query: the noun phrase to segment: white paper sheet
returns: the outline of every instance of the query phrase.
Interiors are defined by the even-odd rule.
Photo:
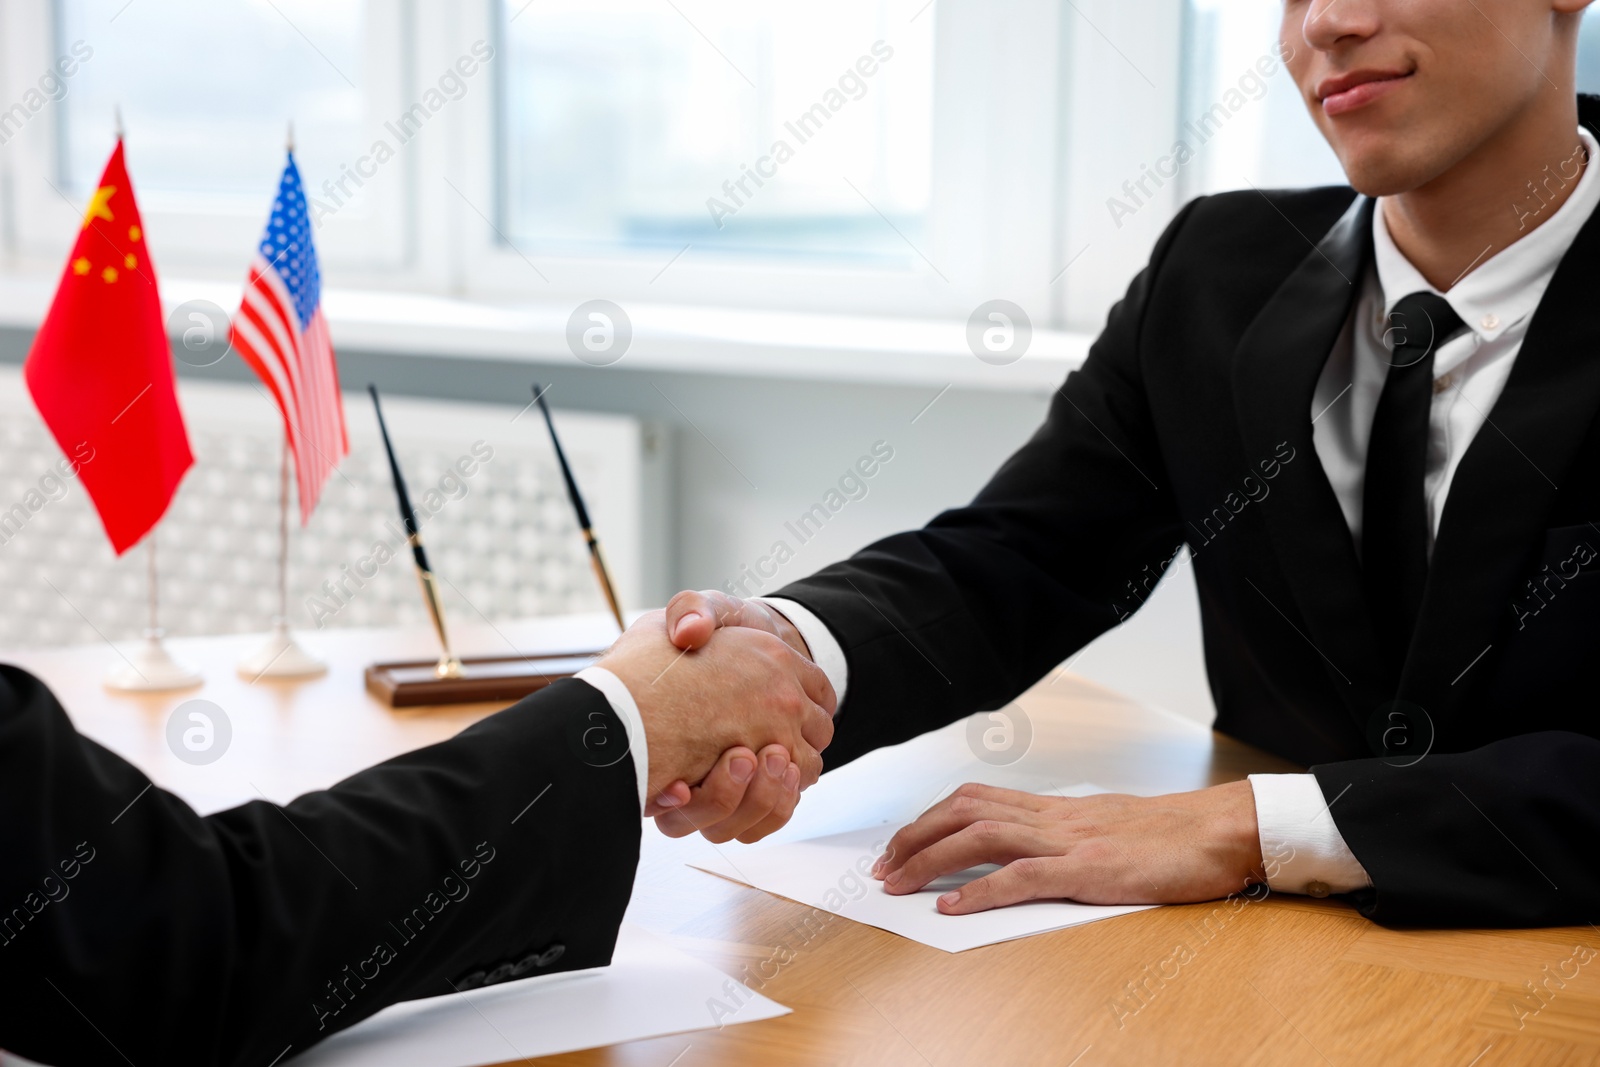
[[[812,839],[732,851],[725,849],[695,861],[695,867],[952,953],[1147,909],[1154,905],[1095,906],[1064,901],[1033,901],[975,914],[952,916],[937,912],[936,897],[997,868],[990,864],[940,878],[918,893],[892,896],[868,872],[900,824],[879,824]],[[1082,784],[1061,791],[1068,795],[1080,796],[1103,792],[1098,786]]]
[[[610,967],[520,980],[461,993],[395,1005],[285,1062],[284,1067],[476,1067],[787,1015],[790,1010],[735,983],[736,1000],[727,992],[728,976],[636,926],[624,922]]]

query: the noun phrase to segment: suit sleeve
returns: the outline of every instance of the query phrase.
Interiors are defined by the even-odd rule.
[[[48,688],[23,670],[0,666],[0,1000],[0,1048],[59,1067],[116,1062],[267,1066],[394,1003],[512,978],[608,964],[639,856],[640,812],[631,758],[596,742],[597,732],[625,739],[624,727],[597,689],[563,680],[444,742],[385,762],[282,807],[262,801],[203,818],[116,755],[78,734]]]
[[[1353,895],[1363,914],[1388,925],[1528,927],[1589,923],[1600,913],[1600,885],[1589,849],[1600,837],[1600,740],[1575,733],[1548,731],[1508,738],[1462,754],[1430,754],[1411,766],[1395,766],[1381,759],[1342,762],[1313,767],[1341,834],[1371,878],[1374,888]]]
[[[976,711],[1002,707],[1080,647],[1121,620],[1116,604],[1130,599],[1124,587],[1148,565],[1163,571],[1182,543],[1178,513],[1165,473],[1145,392],[1140,356],[1142,326],[1151,292],[1170,247],[1193,211],[1193,202],[1168,226],[1151,259],[1109,316],[1085,363],[1054,394],[1045,423],[1001,468],[968,506],[944,512],[922,529],[879,540],[848,559],[770,594],[799,603],[823,620],[844,650],[850,687],[826,759],[835,767],[879,746],[897,743]]]

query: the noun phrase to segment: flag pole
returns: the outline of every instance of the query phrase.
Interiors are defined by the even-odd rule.
[[[157,560],[157,529],[152,526],[146,538],[148,619],[142,643],[114,669],[105,682],[107,688],[120,691],[158,691],[188,688],[201,684],[204,678],[197,670],[174,659],[163,643],[164,634],[159,622],[159,576]],[[119,146],[125,136],[121,110],[119,104],[114,106],[115,135]]]
[[[287,620],[288,614],[288,566],[289,544],[289,510],[288,506],[289,486],[289,444],[286,431],[281,450],[280,500],[279,591],[279,609],[277,614],[280,619]]]
[[[281,449],[278,578],[278,609],[272,620],[272,630],[264,644],[237,664],[238,675],[253,683],[264,678],[297,678],[315,676],[326,672],[327,664],[304,649],[295,639],[289,627],[289,586],[288,571],[290,544],[289,502],[290,496],[290,443],[287,423]],[[294,147],[292,119],[287,126],[286,151],[292,155]]]
[[[143,642],[123,663],[115,667],[105,683],[108,688],[120,691],[161,691],[188,688],[201,684],[203,677],[197,670],[174,659],[163,643],[164,632],[159,624],[157,545],[156,531],[152,530],[146,540],[148,617]]]
[[[278,571],[278,608],[272,619],[272,630],[264,644],[237,664],[238,675],[253,683],[265,678],[301,678],[324,674],[328,668],[326,663],[304,649],[297,641],[289,628],[288,571],[290,544],[289,501],[290,495],[290,445],[286,430],[282,445],[279,500],[280,506]]]

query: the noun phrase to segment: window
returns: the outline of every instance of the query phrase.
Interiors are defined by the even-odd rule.
[[[505,49],[500,143],[504,228],[510,236],[547,249],[587,255],[628,249],[695,250],[794,259],[856,259],[903,265],[925,237],[932,179],[933,9],[912,23],[888,0],[815,0],[803,5],[753,5],[725,0],[545,0],[513,0],[503,7]]]
[[[1049,321],[1059,240],[1062,6],[1041,0],[1018,2],[1001,20],[983,0],[822,0],[806,4],[754,5],[712,0],[494,0],[497,94],[487,176],[462,166],[443,196],[458,233],[462,288],[487,298],[547,300],[571,306],[586,299],[962,318],[1002,293]]]
[[[122,0],[14,0],[0,16],[7,64],[17,74],[70,69],[49,102],[7,141],[5,166],[11,180],[9,241],[23,263],[56,270],[73,236],[73,225],[114,144],[115,114],[122,113],[128,159],[154,254],[166,277],[240,278],[262,230],[282,168],[288,125],[293,122],[297,160],[311,195],[340,177],[377,135],[383,119],[401,111],[408,3],[353,0],[164,0],[155,4]],[[316,234],[327,267],[359,272],[399,267],[406,251],[405,209],[411,194],[409,173],[398,166],[343,200]]]
[[[1600,17],[1593,6],[1584,11],[1580,32],[1576,68],[1576,86],[1579,93],[1600,93]]]
[[[1310,117],[1294,82],[1277,53],[1282,17],[1282,0],[1188,0],[1183,99],[1179,115],[1179,137],[1187,141],[1196,153],[1183,171],[1181,199],[1227,189],[1300,187],[1344,183],[1343,170]]]
[[[1070,8],[1049,0],[1017,0],[1000,19],[986,0],[818,0],[805,4],[736,5],[726,0],[133,0],[10,0],[0,6],[0,69],[12,100],[76,46],[93,51],[58,91],[1,130],[0,219],[15,268],[46,276],[58,271],[87,193],[112,146],[113,112],[120,107],[150,243],[166,280],[236,281],[259,235],[280,172],[286,123],[293,120],[297,156],[317,218],[317,241],[329,290],[397,289],[524,305],[563,315],[584,300],[966,319],[979,304],[1001,297],[1024,305],[1039,326],[1056,321],[1062,269],[1063,49],[1072,33]],[[1125,36],[1116,0],[1075,0],[1087,20]]]
[[[1294,187],[1345,183],[1342,169],[1306,111],[1291,79],[1280,63],[1270,77],[1249,79],[1246,72],[1273,49],[1279,38],[1283,0],[1186,0],[1185,82],[1180,121],[1196,122],[1244,80],[1246,106],[1231,114],[1226,123],[1196,151],[1196,157],[1186,168],[1183,198],[1214,191],[1248,187]],[[1580,92],[1600,93],[1600,17],[1592,7],[1583,16],[1577,62],[1577,87]]]
[[[258,215],[277,183],[288,120],[296,122],[299,163],[306,174],[338,172],[339,153],[360,142],[365,113],[361,0],[264,0],[222,4],[209,0],[163,0],[158,4],[128,4],[126,0],[61,0],[58,50],[80,39],[94,48],[58,112],[63,134],[62,185],[84,196],[98,177],[113,139],[113,114],[120,107],[137,167],[140,194],[147,208],[170,206],[184,199],[243,198]]]

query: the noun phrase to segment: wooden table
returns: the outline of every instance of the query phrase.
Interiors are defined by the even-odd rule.
[[[1591,927],[1526,931],[1394,931],[1375,926],[1342,902],[1273,895],[1258,902],[1167,907],[953,955],[691,869],[713,847],[699,838],[671,842],[648,827],[630,918],[795,1010],[783,1018],[549,1058],[542,1064],[658,1066],[833,1064],[914,1065],[1437,1064],[1459,1067],[1600,1063],[1600,958],[1538,1002],[1523,987],[1561,968],[1578,945],[1600,950],[1600,932]],[[81,730],[130,759],[158,782],[213,808],[262,795],[281,802],[386,757],[447,737],[494,709],[481,706],[391,711],[365,694],[360,673],[368,662],[429,654],[430,636],[420,631],[325,631],[304,638],[333,668],[319,680],[248,685],[232,667],[260,638],[233,637],[172,641],[175,652],[203,667],[208,682],[194,691],[142,696],[109,693],[99,684],[116,656],[107,646],[9,655],[55,688]],[[1064,673],[1048,678],[1019,701],[1035,731],[1022,767],[1045,785],[1091,781],[1110,788],[1147,793],[1188,789],[1290,767],[1282,761]],[[808,793],[784,837],[795,838],[913,813],[937,791],[966,743],[959,724],[833,772]],[[614,631],[603,615],[459,628],[463,652],[599,647]],[[182,763],[166,748],[164,726],[172,709],[191,698],[212,701],[227,714],[234,734],[227,755],[205,768]],[[1170,962],[1180,944],[1193,953],[1181,966]],[[1520,1020],[1514,1006],[1543,1004]],[[739,845],[719,850],[736,863]]]

